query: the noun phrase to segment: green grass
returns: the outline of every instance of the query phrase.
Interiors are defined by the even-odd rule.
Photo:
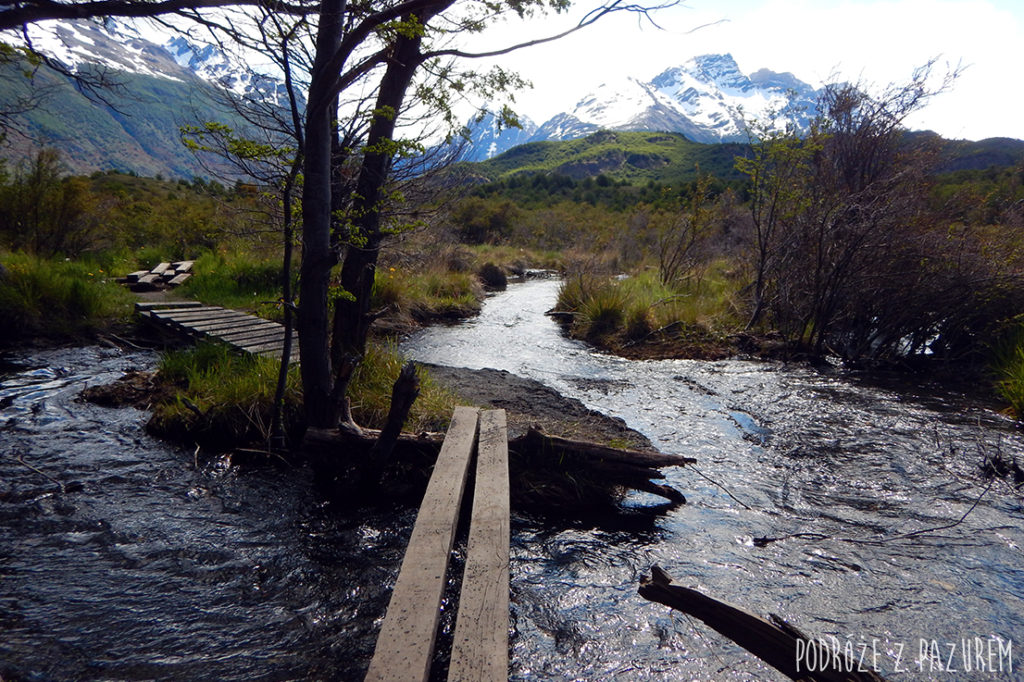
[[[228,447],[265,444],[270,434],[270,418],[279,367],[277,360],[237,353],[218,343],[201,343],[194,348],[166,353],[158,367],[161,383],[171,388],[168,398],[156,407],[151,425],[156,432],[180,439],[184,438],[215,447]],[[382,426],[388,412],[392,387],[404,362],[393,345],[372,345],[356,373],[350,391],[354,417],[361,425],[378,428]],[[440,388],[421,370],[421,391],[406,425],[406,430],[415,431],[444,429],[457,399],[452,394]],[[302,420],[302,402],[301,383],[297,367],[291,367],[285,399],[285,427],[290,433],[300,427]]]
[[[278,310],[273,303],[280,298],[280,260],[259,258],[243,253],[205,253],[197,259],[193,268],[194,275],[178,291],[181,295],[207,304],[252,311],[271,319],[278,318]]]
[[[730,273],[727,262],[716,262],[711,264],[702,278],[672,287],[662,283],[655,269],[646,269],[635,275],[622,279],[583,274],[568,277],[560,290],[556,307],[560,311],[573,313],[572,334],[599,344],[642,341],[659,329],[684,328],[712,333],[720,333],[737,327],[741,322],[737,303],[739,283]]]
[[[72,261],[43,259],[21,253],[0,253],[3,272],[0,276],[0,325],[8,339],[36,337],[59,338],[86,336],[128,319],[132,311],[133,295],[112,280],[114,276],[99,263],[84,260]]]
[[[397,314],[404,314],[421,321],[426,321],[437,318],[467,317],[479,311],[482,297],[482,287],[473,273],[459,270],[453,271],[439,265],[419,272],[400,267],[378,268],[375,276],[372,307],[377,308],[391,306]]]
[[[223,344],[207,342],[190,349],[170,352],[162,356],[158,369],[161,382],[172,388],[170,399],[157,406],[151,424],[157,432],[181,437],[186,434],[197,442],[219,446],[232,446],[266,442],[270,434],[270,417],[276,386],[279,364],[274,359],[236,353]],[[285,402],[285,420],[290,429],[295,428],[301,417],[302,400],[299,375],[296,367],[290,370]]]
[[[996,358],[994,364],[997,379],[995,385],[996,392],[1008,405],[1018,419],[1024,419],[1024,325],[1017,328],[996,352]]]
[[[379,344],[371,344],[363,361],[356,370],[350,390],[353,417],[359,424],[378,428],[382,427],[390,407],[391,391],[405,360],[398,352],[396,345],[392,341]],[[422,367],[419,372],[421,382],[420,393],[411,410],[405,429],[411,432],[442,430],[446,428],[457,400],[455,395],[437,385]]]

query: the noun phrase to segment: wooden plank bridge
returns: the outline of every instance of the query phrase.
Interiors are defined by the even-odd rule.
[[[285,330],[284,325],[241,312],[216,306],[208,306],[198,302],[184,301],[135,303],[136,313],[158,326],[192,338],[220,341],[238,350],[256,355],[279,358],[283,350]],[[298,334],[292,333],[291,362],[298,362]]]
[[[378,638],[375,652],[366,676],[366,681],[419,682],[428,680],[448,567],[472,458],[476,452],[476,470],[466,563],[459,602],[448,680],[466,682],[507,680],[508,668],[510,510],[506,419],[504,411],[457,407],[428,484]]]

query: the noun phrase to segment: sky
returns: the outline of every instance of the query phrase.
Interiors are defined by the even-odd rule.
[[[1017,0],[690,0],[653,14],[660,28],[629,14],[611,15],[569,37],[500,57],[501,65],[514,69],[533,83],[534,89],[517,93],[514,109],[540,123],[560,111],[571,111],[576,102],[597,85],[627,76],[647,80],[700,54],[732,53],[741,71],[748,74],[762,68],[789,73],[816,87],[831,81],[859,82],[878,91],[890,83],[907,83],[916,68],[935,58],[933,73],[937,79],[953,68],[962,70],[951,89],[936,96],[907,123],[911,128],[933,130],[947,138],[976,140],[991,137],[1024,138],[1024,85],[1019,74],[1024,61],[1024,2]],[[581,0],[567,15],[497,24],[467,48],[491,48],[554,33],[576,22],[591,5]]]

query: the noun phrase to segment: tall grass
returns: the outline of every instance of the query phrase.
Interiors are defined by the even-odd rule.
[[[159,365],[161,382],[171,387],[170,395],[155,410],[151,426],[157,432],[178,437],[187,436],[195,441],[220,447],[266,442],[270,434],[270,417],[277,378],[278,360],[237,353],[222,344],[202,343],[193,348],[164,354]],[[388,412],[392,387],[404,362],[393,345],[371,345],[364,360],[357,370],[350,392],[354,416],[360,424],[370,427],[381,427]],[[442,389],[421,371],[421,391],[405,428],[416,431],[444,428],[456,401],[452,394]],[[296,366],[289,373],[284,412],[286,430],[293,431],[301,427],[302,415],[301,380]]]
[[[394,342],[389,341],[378,344],[374,343],[369,345],[365,356],[356,371],[350,391],[353,416],[359,424],[379,428],[383,425],[390,408],[391,391],[405,360],[399,353]],[[436,384],[427,371],[420,367],[420,393],[412,408],[406,426],[408,431],[442,430],[446,428],[457,399],[454,394]]]
[[[126,321],[131,314],[134,298],[127,290],[113,282],[113,277],[107,269],[95,262],[46,259],[22,253],[0,253],[0,325],[6,338],[11,340],[36,336],[47,337],[77,337],[107,328],[116,323]]]
[[[273,302],[280,298],[281,292],[280,278],[281,268],[280,260],[260,258],[241,252],[227,253],[208,253],[199,256],[193,267],[194,275],[179,290],[181,294],[207,304],[256,311],[263,316],[275,318]],[[297,278],[298,267],[292,269]]]
[[[995,388],[998,395],[1007,402],[1017,418],[1024,419],[1024,325],[1017,327],[996,351],[994,366],[996,373],[996,379]]]
[[[614,278],[583,274],[568,277],[560,290],[556,309],[573,314],[572,334],[596,343],[639,342],[659,330],[687,328],[691,330],[713,333],[735,328],[741,322],[737,304],[739,283],[729,274],[725,262],[713,264],[699,281],[685,282],[676,286],[668,286],[661,282],[656,270],[646,269],[630,277]]]
[[[394,310],[421,321],[439,318],[467,317],[479,311],[483,287],[473,274],[465,271],[454,271],[441,266],[430,267],[420,271],[391,267],[377,269],[373,291],[373,307],[391,306]]]

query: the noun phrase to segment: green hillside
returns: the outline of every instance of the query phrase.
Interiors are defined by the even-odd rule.
[[[680,185],[690,182],[696,177],[697,167],[704,173],[709,173],[725,181],[742,179],[734,167],[735,156],[744,154],[745,146],[738,144],[701,144],[690,141],[680,134],[666,133],[601,131],[585,138],[556,142],[536,142],[517,147],[493,159],[472,165],[472,173],[490,181],[502,180],[518,174],[542,174],[562,176],[577,180],[603,175],[618,183],[641,185],[652,181],[669,185]]]
[[[209,121],[230,122],[236,117],[215,102],[213,91],[199,80],[181,81],[117,72],[114,76],[118,85],[103,92],[102,99],[84,94],[65,77],[47,69],[39,69],[30,80],[17,64],[0,64],[0,102],[17,103],[35,95],[36,104],[15,117],[15,129],[8,136],[3,155],[12,160],[31,155],[34,148],[49,146],[60,150],[68,171],[78,174],[112,170],[150,176],[161,175],[189,179],[195,176],[209,176],[209,170],[180,142],[180,126]]]

